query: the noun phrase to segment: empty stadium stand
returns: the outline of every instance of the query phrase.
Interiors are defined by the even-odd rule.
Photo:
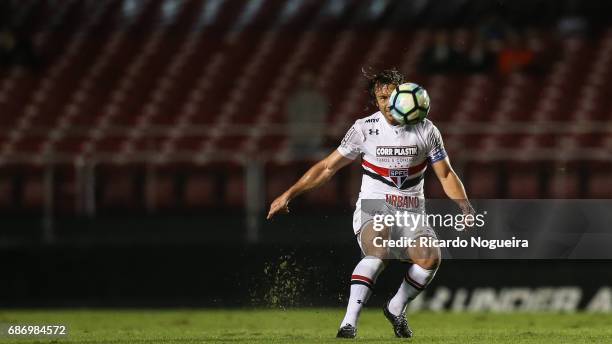
[[[399,25],[399,1],[225,0],[128,0],[67,1],[33,0],[15,2],[14,25],[26,28],[45,67],[35,72],[22,67],[0,68],[0,209],[42,209],[47,192],[53,192],[56,208],[67,212],[85,211],[86,183],[95,182],[94,197],[97,209],[143,209],[244,207],[245,173],[249,160],[266,161],[267,199],[286,188],[314,157],[290,157],[286,136],[284,101],[305,70],[316,76],[316,83],[329,102],[327,142],[337,142],[355,119],[369,114],[361,67],[396,66],[412,80],[426,86],[432,98],[431,119],[441,128],[454,163],[474,197],[543,198],[609,198],[612,194],[612,99],[609,86],[612,80],[612,27],[604,27],[591,36],[558,39],[549,31],[535,44],[554,53],[549,73],[535,74],[426,75],[417,68],[420,55],[432,40],[432,30],[423,25]],[[305,198],[302,203],[349,207],[359,180],[359,171],[350,170],[320,193]],[[457,44],[470,45],[474,32],[461,30]],[[438,198],[444,195],[433,184],[431,193]],[[46,181],[51,170],[53,182]]]

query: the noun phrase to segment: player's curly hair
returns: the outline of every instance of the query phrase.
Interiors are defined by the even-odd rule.
[[[403,83],[405,79],[403,75],[396,69],[388,69],[375,73],[370,70],[366,70],[365,67],[362,71],[368,83],[367,87],[369,95],[373,104],[376,104],[376,99],[375,90],[377,86],[381,85],[385,85],[392,84],[398,86]]]

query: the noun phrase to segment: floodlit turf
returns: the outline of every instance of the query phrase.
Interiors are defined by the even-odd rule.
[[[0,343],[106,343],[111,344],[134,343],[335,343],[351,341],[335,339],[336,328],[343,314],[341,309],[308,309],[304,310],[214,310],[142,311],[0,311],[0,324],[26,324],[39,323],[68,325],[70,333],[67,337],[58,339],[38,338],[16,339],[0,334]],[[573,343],[612,343],[612,315],[592,314],[481,314],[417,313],[409,318],[416,336],[410,342],[417,343]],[[397,343],[402,340],[394,338],[390,327],[380,310],[370,309],[363,313],[357,343]]]

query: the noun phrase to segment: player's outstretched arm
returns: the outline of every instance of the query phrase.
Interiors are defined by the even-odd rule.
[[[305,192],[321,185],[328,181],[338,170],[352,162],[353,160],[347,158],[342,155],[335,149],[331,154],[317,163],[308,170],[297,182],[281,195],[274,200],[271,204],[267,219],[271,219],[276,213],[285,213],[289,212],[288,205],[290,201],[299,195]]]
[[[468,199],[464,186],[459,178],[452,168],[448,157],[447,157],[432,164],[433,169],[443,188],[447,196],[458,204],[464,214],[473,213],[474,211]]]

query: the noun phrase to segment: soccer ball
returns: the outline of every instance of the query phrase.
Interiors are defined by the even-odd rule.
[[[413,125],[420,122],[425,119],[428,114],[430,107],[430,99],[426,90],[422,87],[413,83],[405,83],[398,86],[392,93],[389,99],[389,104],[392,117],[400,124],[404,125]]]

